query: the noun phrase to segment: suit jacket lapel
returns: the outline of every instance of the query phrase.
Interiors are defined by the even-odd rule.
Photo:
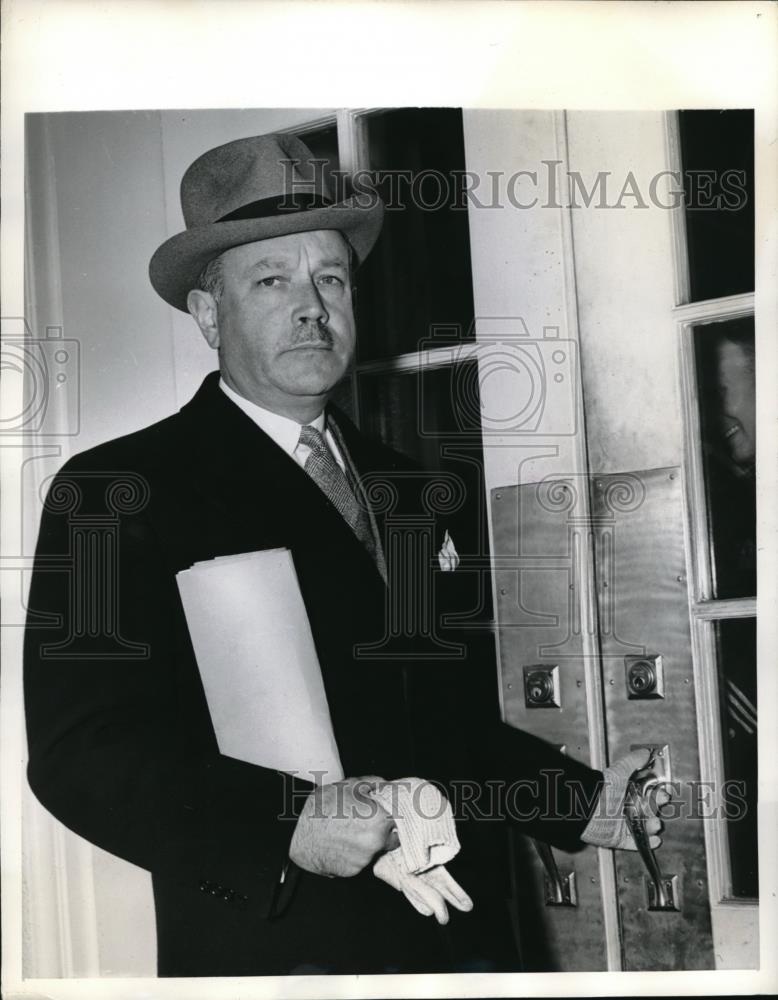
[[[244,542],[248,542],[247,529],[254,547],[263,547],[267,544],[284,544],[303,552],[308,548],[316,549],[316,538],[328,537],[339,550],[360,562],[366,561],[377,576],[378,571],[371,557],[333,505],[303,469],[226,396],[218,387],[217,372],[208,376],[196,395],[181,411],[188,429],[179,458],[186,479],[214,511],[229,536],[236,529]],[[348,445],[353,457],[352,442]]]
[[[369,553],[311,478],[218,389],[218,373],[212,374],[181,413],[181,447],[174,466],[165,472],[170,487],[163,491],[164,521],[158,525],[165,537],[177,537],[171,556],[175,571],[202,559],[272,547],[291,548],[316,644],[342,763],[348,773],[382,773],[390,764],[407,769],[409,762],[397,746],[397,722],[404,714],[402,676],[392,664],[363,658],[355,650],[381,641],[386,629],[387,590]],[[338,422],[358,471],[385,472],[384,448],[370,446],[339,414]],[[357,692],[363,705],[355,712],[354,697]]]

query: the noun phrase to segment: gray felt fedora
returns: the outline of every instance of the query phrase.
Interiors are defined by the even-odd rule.
[[[313,154],[299,138],[290,134],[270,134],[231,141],[202,154],[187,170],[181,182],[181,200],[186,230],[165,241],[151,258],[149,273],[153,288],[171,305],[185,312],[187,296],[205,266],[229,248],[259,240],[313,230],[339,230],[353,248],[358,264],[363,262],[378,237],[383,219],[383,203],[372,193],[334,203],[323,179],[321,167],[315,167]]]

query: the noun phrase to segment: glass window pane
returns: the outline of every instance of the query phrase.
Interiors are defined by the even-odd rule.
[[[363,373],[359,374],[360,424],[362,431],[380,438],[391,447],[407,455],[428,471],[448,471],[462,479],[466,498],[463,510],[452,518],[452,535],[459,555],[488,556],[482,445],[478,421],[479,405],[477,362],[469,361],[454,366],[406,372]]]
[[[756,490],[755,457],[756,437],[754,355],[754,325],[753,316],[694,327],[694,340],[700,395],[702,439],[714,581],[714,596],[719,598],[756,596]]]
[[[725,776],[727,781],[743,782],[744,794],[729,793],[726,801],[740,805],[740,816],[730,816],[727,825],[733,897],[758,898],[757,763],[756,621],[752,618],[716,622],[724,753]]]
[[[404,109],[368,116],[364,122],[375,185],[387,207],[382,234],[375,249],[357,275],[357,315],[359,331],[359,358],[363,360],[416,351],[419,341],[430,336],[432,326],[459,326],[461,334],[452,331],[451,340],[472,339],[473,300],[468,219],[463,189],[464,145],[461,110],[455,109]]]
[[[343,181],[333,176],[333,172],[339,170],[339,159],[336,123],[310,131],[299,133],[300,139],[306,144],[313,154],[315,159],[323,161],[320,168],[324,179],[332,197],[336,199],[343,196]]]
[[[686,225],[692,302],[751,291],[754,287],[754,123],[752,110],[708,111],[681,111],[679,118],[686,210]]]

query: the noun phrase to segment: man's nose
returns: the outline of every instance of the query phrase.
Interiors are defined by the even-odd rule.
[[[295,299],[293,318],[295,323],[305,322],[326,324],[330,318],[317,287],[311,278],[300,282]]]

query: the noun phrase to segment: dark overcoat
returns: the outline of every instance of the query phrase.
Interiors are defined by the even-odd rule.
[[[45,504],[31,589],[25,652],[25,689],[30,785],[42,804],[78,835],[152,873],[157,925],[159,974],[172,976],[504,970],[520,968],[504,901],[508,890],[500,817],[509,812],[525,831],[568,848],[576,844],[587,819],[567,790],[576,782],[580,801],[591,800],[599,775],[498,719],[494,654],[488,637],[442,623],[441,614],[473,618],[475,574],[439,572],[435,555],[448,521],[429,512],[435,496],[426,478],[403,457],[360,434],[341,413],[332,412],[351,460],[363,479],[386,547],[390,587],[342,518],[307,474],[221,392],[214,372],[179,414],[73,458],[55,478]],[[440,928],[367,870],[352,879],[329,879],[287,867],[287,856],[296,816],[311,785],[278,772],[226,757],[218,751],[175,579],[176,572],[212,557],[281,547],[291,550],[314,637],[345,775],[434,778],[466,802],[457,824],[463,851],[448,868],[476,901],[472,914],[453,913],[449,927]],[[428,614],[397,611],[396,598],[412,588]],[[548,809],[561,819],[536,819]]]

